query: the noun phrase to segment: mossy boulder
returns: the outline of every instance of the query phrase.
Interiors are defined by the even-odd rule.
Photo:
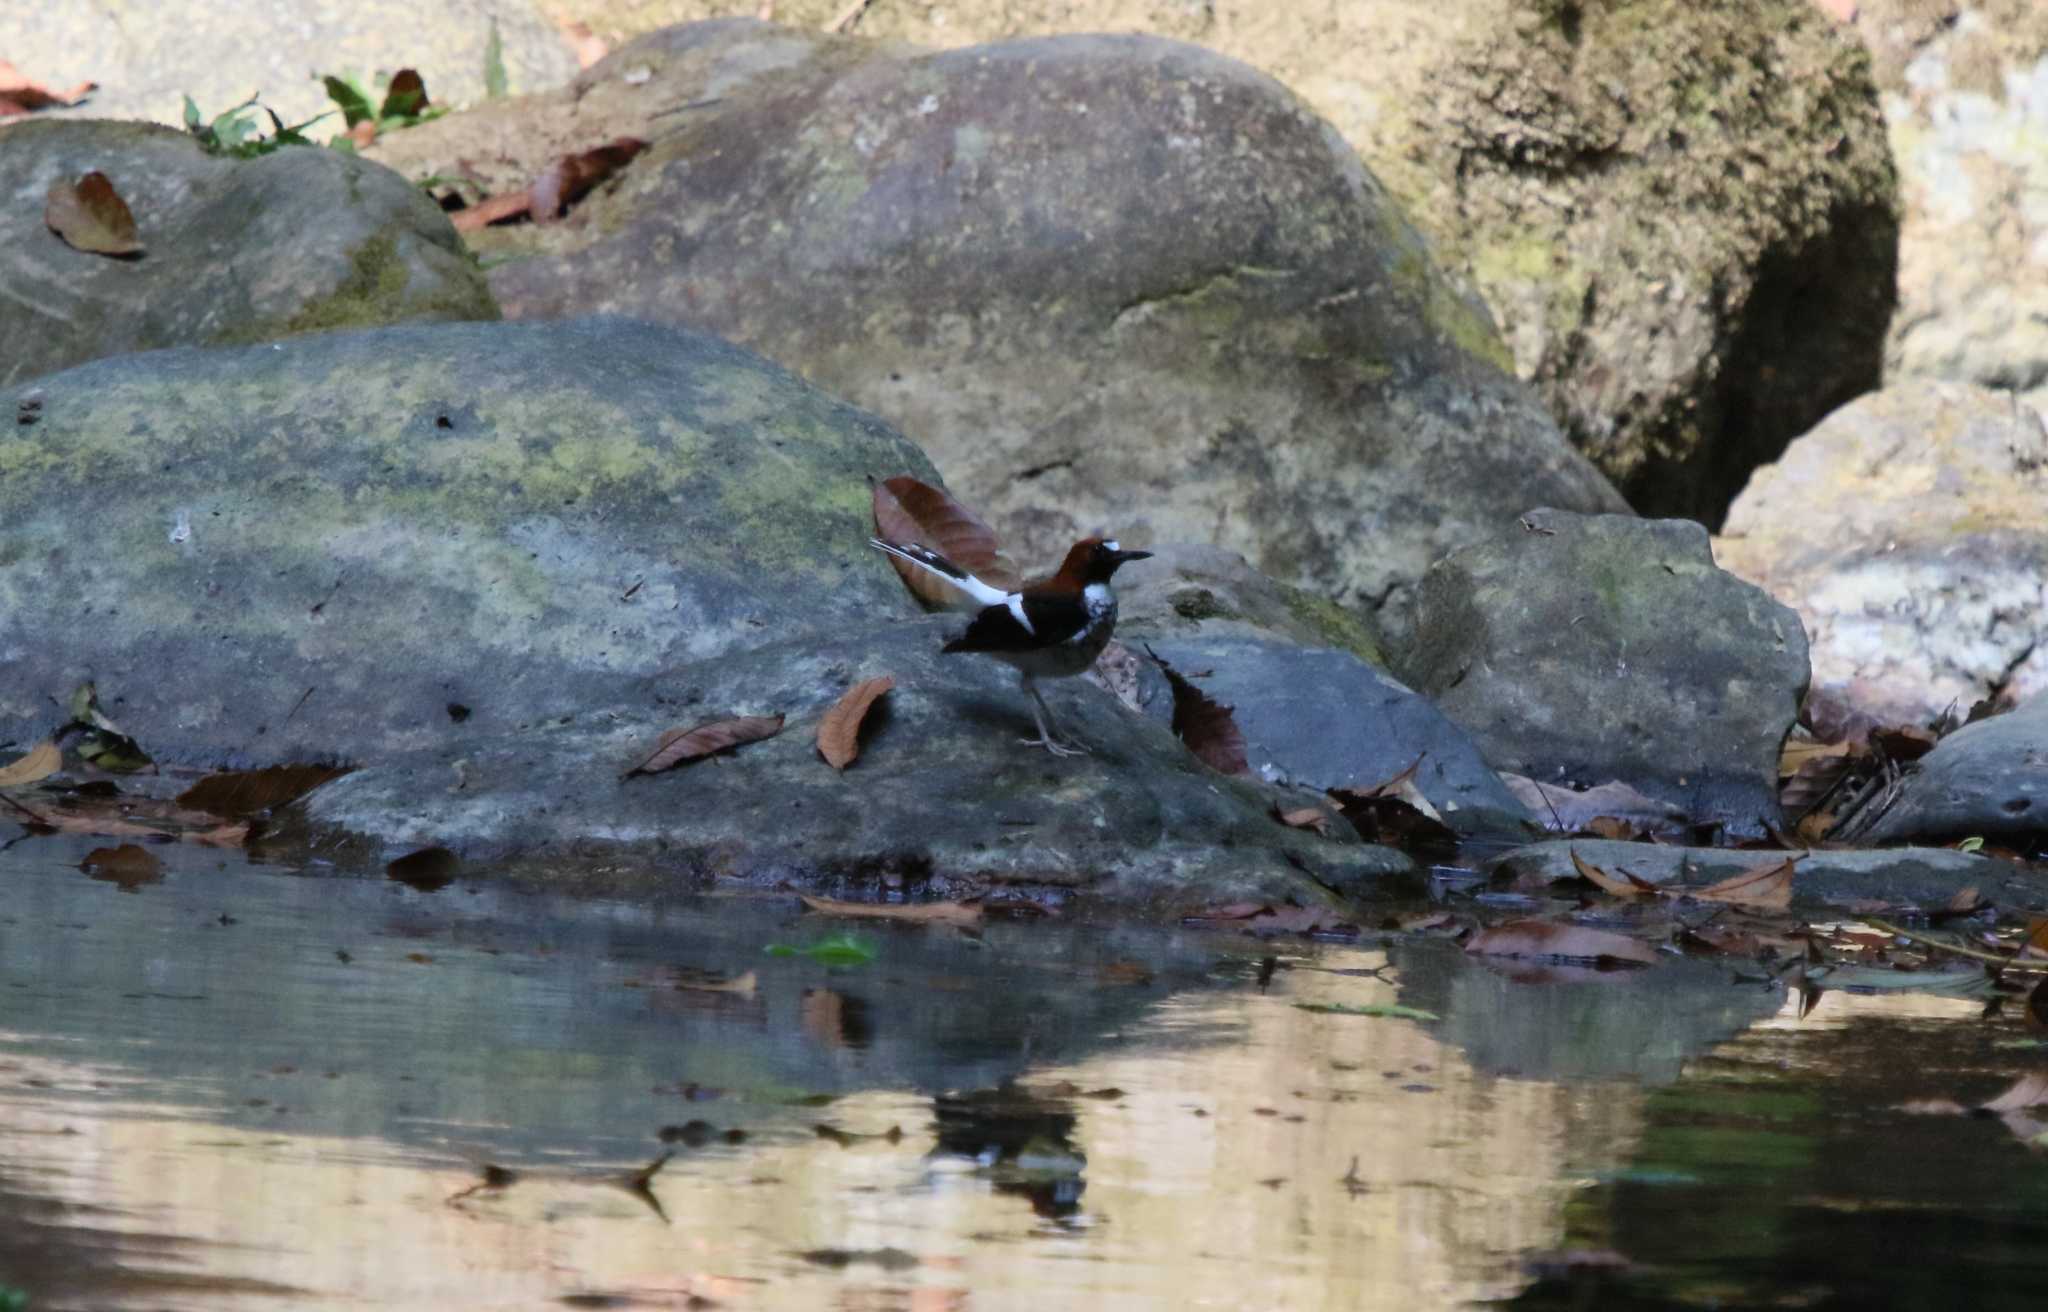
[[[551,323],[418,325],[305,337],[261,347],[168,350],[100,360],[0,394],[0,760],[56,730],[81,682],[95,681],[103,710],[167,767],[338,761],[360,768],[312,795],[294,833],[341,860],[376,861],[433,842],[538,885],[658,897],[719,877],[864,887],[909,881],[956,891],[1002,884],[1120,905],[1183,909],[1250,896],[1320,898],[1411,867],[1397,852],[1303,835],[1272,820],[1273,789],[1209,772],[1161,725],[1077,679],[1048,693],[1090,755],[1056,760],[1019,744],[1032,722],[1011,670],[985,658],[939,654],[956,616],[925,617],[869,539],[871,480],[901,473],[938,478],[921,451],[893,430],[744,350],[703,335],[618,318]],[[780,736],[669,774],[621,779],[667,729],[746,712],[789,717]],[[885,672],[898,678],[853,769],[835,773],[814,746],[818,718],[853,679]]]
[[[602,308],[706,327],[758,350],[910,432],[1025,558],[1054,559],[1078,535],[1106,527],[1128,541],[1207,540],[1240,552],[1273,577],[1312,588],[1400,629],[1414,582],[1434,557],[1535,503],[1619,511],[1621,499],[1561,437],[1532,392],[1501,371],[1507,355],[1484,307],[1446,281],[1408,217],[1324,121],[1270,77],[1195,46],[1145,37],[1064,36],[929,53],[732,20],[663,30],[619,50],[557,97],[447,117],[378,149],[408,177],[449,172],[454,160],[499,157],[501,173],[538,169],[566,136],[595,142],[623,132],[654,140],[615,185],[585,200],[566,222],[489,232],[493,289],[511,316],[530,319]]]
[[[493,319],[498,313],[480,271],[435,203],[396,174],[364,159],[325,149],[298,146],[249,160],[210,156],[186,133],[148,124],[89,120],[27,120],[0,128],[0,194],[14,199],[0,210],[0,247],[10,252],[9,295],[0,299],[0,386],[104,356],[174,346],[254,343],[314,331],[402,322]],[[75,250],[44,225],[44,198],[51,186],[91,171],[104,172],[134,215],[144,252],[122,260]]]
[[[1760,589],[1715,567],[1705,529],[1690,521],[1580,515],[1541,510],[1496,538],[1452,554],[1432,568],[1424,583],[1415,640],[1396,659],[1400,674],[1473,735],[1492,766],[1543,781],[1587,788],[1617,779],[1699,821],[1718,823],[1732,834],[1752,836],[1781,821],[1776,784],[1780,745],[1797,716],[1808,682],[1808,645],[1797,615]]]

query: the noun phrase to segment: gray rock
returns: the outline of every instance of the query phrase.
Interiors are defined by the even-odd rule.
[[[1120,606],[1119,633],[1126,641],[1237,637],[1262,638],[1345,651],[1374,667],[1385,667],[1380,641],[1369,625],[1357,614],[1308,591],[1278,581],[1256,570],[1241,555],[1223,548],[1201,544],[1167,543],[1148,545],[1154,558],[1119,575],[1116,581]]]
[[[2008,392],[1918,378],[1857,399],[1792,444],[1781,461],[1757,470],[1731,509],[1715,553],[1723,567],[1763,587],[1799,612],[1811,638],[1814,689],[1887,723],[1922,724],[1996,694],[2022,699],[2048,689],[2048,424],[2037,409]]]
[[[2041,694],[2009,712],[1957,729],[1911,767],[1897,800],[1857,834],[1862,841],[1880,842],[1977,836],[2022,847],[2040,848],[2048,837],[2048,694]]]
[[[1469,736],[1426,699],[1350,652],[1257,638],[1160,639],[1145,645],[1209,696],[1229,706],[1245,739],[1251,772],[1268,782],[1313,790],[1374,787],[1420,761],[1416,784],[1452,829],[1467,835],[1531,832],[1534,820],[1483,758]],[[1171,692],[1162,688],[1146,702],[1151,713],[1170,719]]]
[[[1535,503],[1621,511],[1620,497],[1563,440],[1530,391],[1501,371],[1506,357],[1484,307],[1453,290],[1404,214],[1329,127],[1272,79],[1197,47],[1142,37],[1048,37],[928,55],[734,21],[663,32],[617,51],[556,100],[455,115],[393,139],[384,158],[417,177],[511,148],[505,172],[535,171],[566,133],[597,141],[624,131],[657,138],[617,185],[587,199],[567,223],[493,230],[478,248],[513,257],[493,269],[493,290],[515,318],[602,308],[703,325],[755,348],[914,433],[965,497],[988,513],[1020,558],[1054,559],[1077,535],[1105,527],[1130,541],[1205,539],[1242,552],[1264,571],[1402,625],[1411,588],[1431,559]]]
[[[1271,817],[1272,790],[1208,772],[1160,725],[1077,680],[1048,694],[1094,754],[1055,762],[1016,743],[1031,718],[1006,666],[937,652],[956,617],[924,617],[868,539],[871,477],[935,474],[916,447],[872,417],[831,400],[752,354],[702,335],[618,319],[565,323],[428,325],[314,336],[259,348],[163,351],[103,360],[0,393],[0,415],[35,415],[0,433],[0,746],[25,747],[58,726],[74,686],[96,679],[104,710],[164,763],[239,765],[342,759],[364,767],[311,796],[298,836],[367,861],[435,842],[544,886],[659,896],[711,877],[937,881],[949,890],[1000,883],[1120,905],[1179,910],[1242,897],[1320,897],[1411,868],[1399,853],[1287,830]],[[790,717],[781,736],[659,777],[621,778],[665,729],[749,711]],[[898,676],[863,759],[842,775],[817,758],[816,719],[851,680],[874,672]]]
[[[1848,904],[1871,899],[1904,906],[1940,907],[1963,888],[1974,885],[1986,899],[2010,908],[2048,908],[2048,884],[2037,872],[2007,861],[1946,848],[1906,848],[1879,850],[1815,850],[1802,854],[1794,875],[1794,905]],[[1550,840],[1506,852],[1482,867],[1490,875],[1534,886],[1575,876],[1571,853],[1608,872],[1625,871],[1651,882],[1701,886],[1781,862],[1790,853],[1687,847],[1593,839]]]
[[[496,318],[498,314],[481,275],[437,205],[395,173],[363,159],[325,149],[291,148],[249,161],[209,156],[185,133],[150,125],[104,121],[27,120],[0,129],[0,248],[9,252],[5,297],[0,297],[0,387],[106,355],[172,346],[252,343],[318,330],[401,322]],[[105,173],[134,215],[145,252],[136,259],[115,259],[74,250],[44,225],[45,196],[52,183],[94,170]]]
[[[872,890],[880,879],[954,896],[995,887],[1177,914],[1227,900],[1300,897],[1313,889],[1301,872],[1342,893],[1367,894],[1385,877],[1413,870],[1408,859],[1388,848],[1330,841],[1284,827],[1271,817],[1272,791],[1218,775],[1193,759],[1165,727],[1082,680],[1049,683],[1045,694],[1063,728],[1089,748],[1089,755],[1055,760],[1019,741],[1033,733],[1029,704],[1006,667],[988,659],[938,653],[959,620],[939,615],[827,638],[786,642],[695,663],[647,681],[639,697],[530,734],[446,735],[438,747],[385,760],[320,789],[306,804],[316,838],[367,837],[380,856],[432,842],[493,862],[512,880],[636,898],[664,894],[709,878]],[[650,751],[661,731],[731,714],[786,714],[781,735],[658,776],[618,777]],[[814,745],[818,719],[850,683],[882,673],[898,681],[871,717],[860,758],[843,773],[826,766]]]
[[[334,4],[104,5],[60,0],[55,4],[11,3],[0,7],[0,48],[25,73],[62,88],[89,79],[100,84],[85,104],[67,113],[178,124],[187,93],[210,115],[255,95],[292,125],[333,109],[318,78],[328,73],[382,79],[404,66],[420,70],[436,103],[459,103],[483,98],[486,49],[496,28],[509,90],[516,94],[559,86],[576,72],[575,55],[542,6],[530,0],[440,0],[427,6],[408,0],[355,0]],[[314,125],[317,137],[344,130],[339,115]]]
[[[1397,660],[1397,672],[1473,735],[1492,766],[1544,782],[1589,786],[1615,779],[1738,834],[1753,834],[1780,818],[1776,794],[1778,749],[1796,717],[1808,676],[1806,641],[1796,615],[1756,588],[1714,567],[1705,530],[1694,523],[1545,511],[1533,512],[1501,536],[1452,554],[1432,568],[1421,593],[1416,640]]]

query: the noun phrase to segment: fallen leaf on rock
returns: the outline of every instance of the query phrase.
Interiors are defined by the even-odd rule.
[[[230,818],[251,816],[283,807],[328,782],[350,772],[353,767],[287,764],[248,771],[219,772],[205,777],[175,798],[178,805]]]
[[[1321,808],[1312,806],[1281,810],[1276,803],[1271,812],[1279,822],[1289,827],[1310,829],[1322,836],[1328,836],[1330,829],[1330,815]]]
[[[1464,946],[1468,954],[1654,964],[1657,959],[1654,949],[1625,935],[1580,925],[1536,920],[1520,920],[1480,930]]]
[[[1788,736],[1781,748],[1779,766],[1779,777],[1786,780],[1817,761],[1838,761],[1857,754],[1857,745],[1849,742],[1822,742],[1800,736]]]
[[[1655,895],[1661,891],[1657,885],[1625,871],[1618,875],[1612,874],[1586,861],[1573,849],[1570,854],[1574,869],[1580,876],[1611,895],[1624,898],[1633,898]]]
[[[872,504],[877,536],[891,541],[922,544],[993,586],[1012,590],[1020,585],[1019,575],[1003,555],[995,532],[974,512],[941,489],[906,475],[882,480],[873,487]],[[930,606],[951,607],[973,603],[970,597],[928,572],[890,555],[889,560],[911,593]]]
[[[70,246],[82,252],[117,257],[137,256],[143,253],[136,222],[128,206],[103,172],[91,171],[74,181],[60,180],[52,184],[46,196],[45,223]]]
[[[6,60],[0,60],[0,120],[21,116],[38,109],[53,106],[68,106],[77,104],[98,85],[91,81],[82,82],[68,91],[55,91],[22,75],[16,67]]]
[[[1619,780],[1580,790],[1554,784],[1544,784],[1521,775],[1506,773],[1501,776],[1511,792],[1546,827],[1565,832],[1579,832],[1596,819],[1611,818],[1629,822],[1648,833],[1668,833],[1682,830],[1689,820],[1681,808],[1652,799]]]
[[[863,680],[847,690],[827,713],[820,724],[817,733],[818,750],[827,763],[837,770],[843,770],[856,759],[859,750],[858,736],[863,721],[876,700],[894,688],[893,676],[884,675]]]
[[[141,847],[133,844],[124,844],[117,847],[96,849],[89,853],[80,864],[80,869],[94,879],[117,884],[124,892],[133,892],[142,885],[158,882],[162,879],[162,867],[158,857]]]
[[[62,764],[61,750],[54,741],[45,740],[12,763],[0,769],[0,788],[18,787],[39,781],[57,772]]]
[[[881,919],[971,927],[981,924],[982,910],[979,905],[956,902],[938,902],[895,904],[879,904],[852,902],[800,894],[800,899],[808,910],[823,914],[847,918]]]
[[[1338,804],[1341,813],[1364,841],[1412,851],[1449,852],[1457,847],[1457,834],[1432,814],[1426,814],[1401,797],[1334,787],[1327,794]]]
[[[632,137],[620,137],[605,145],[559,157],[533,179],[530,188],[532,218],[537,223],[553,223],[569,207],[622,168],[647,146],[647,141]]]
[[[1758,868],[1727,878],[1705,888],[1683,891],[1683,895],[1700,900],[1727,903],[1775,911],[1788,910],[1791,906],[1794,869],[1799,857],[1792,857],[1776,865]]]
[[[446,847],[432,846],[406,854],[387,863],[386,877],[424,892],[435,892],[453,882],[460,870],[460,859]]]
[[[1953,914],[1966,914],[1973,913],[1984,905],[1979,889],[1976,885],[1968,885],[1954,893],[1945,906],[1946,911]]]
[[[1249,773],[1243,734],[1235,722],[1233,708],[1210,697],[1187,678],[1180,674],[1148,647],[1147,652],[1166,676],[1173,694],[1172,730],[1198,759],[1224,775],[1241,775]]]
[[[658,773],[721,751],[774,736],[781,731],[785,716],[778,714],[773,716],[754,716],[732,717],[709,721],[688,729],[673,729],[663,734],[650,755],[623,773],[622,779],[637,775]]]
[[[532,193],[528,187],[516,191],[497,194],[449,214],[450,223],[459,232],[473,232],[490,225],[528,214],[532,207]]]

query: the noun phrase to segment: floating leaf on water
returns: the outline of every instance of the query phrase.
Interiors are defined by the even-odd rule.
[[[829,937],[804,947],[779,944],[770,945],[763,950],[769,955],[779,957],[806,957],[822,965],[833,966],[852,966],[869,964],[878,958],[876,947],[867,941],[851,934],[843,934]]]
[[[749,716],[721,718],[686,729],[672,729],[663,734],[650,755],[625,772],[622,778],[662,772],[681,764],[738,746],[772,737],[781,731],[785,716],[779,714],[772,716]]]
[[[996,534],[977,514],[943,490],[906,475],[893,477],[876,484],[871,495],[876,534],[891,541],[922,544],[993,586],[1014,590],[1020,584],[1019,576],[1003,555]],[[888,559],[912,594],[930,606],[949,607],[970,603],[972,599],[933,574],[891,555]]]
[[[117,847],[96,849],[87,855],[79,866],[90,878],[116,884],[125,892],[134,892],[142,885],[160,882],[162,878],[162,864],[154,854],[135,844],[123,844]]]
[[[224,771],[207,776],[177,796],[178,805],[231,818],[247,817],[274,810],[299,799],[323,784],[350,772],[351,766],[285,764],[248,771]]]
[[[1437,1014],[1426,1010],[1395,1004],[1369,1004],[1361,1005],[1304,1003],[1298,1002],[1293,1005],[1298,1009],[1320,1014],[1333,1014],[1393,1018],[1423,1021],[1435,1021],[1441,1018]]]
[[[418,850],[395,859],[386,865],[387,878],[425,892],[438,891],[454,881],[460,870],[460,859],[446,847],[434,846]]]
[[[817,730],[817,745],[822,758],[835,769],[843,770],[857,758],[859,750],[859,733],[864,720],[875,701],[894,688],[893,676],[883,675],[863,680],[847,690],[826,714]]]
[[[1481,955],[1655,964],[1656,952],[1645,944],[1621,934],[1580,925],[1536,920],[1521,920],[1478,931],[1466,944],[1465,952]]]

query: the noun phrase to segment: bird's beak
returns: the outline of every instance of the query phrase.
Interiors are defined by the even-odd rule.
[[[1120,550],[1117,554],[1118,563],[1120,564],[1152,557],[1154,553],[1147,551],[1140,551]]]

